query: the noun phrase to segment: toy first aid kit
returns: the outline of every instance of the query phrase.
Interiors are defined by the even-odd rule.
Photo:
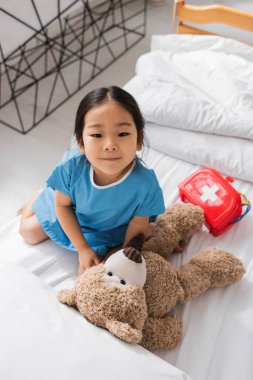
[[[223,178],[219,172],[211,168],[203,168],[198,170],[185,180],[179,184],[179,194],[183,202],[189,202],[195,205],[199,205],[204,211],[206,222],[206,226],[213,235],[218,236],[229,228],[235,223],[241,220],[249,211],[251,206],[245,195],[241,194],[231,186],[230,182],[233,182],[233,178],[229,177]],[[242,214],[243,206],[247,206],[245,212]]]

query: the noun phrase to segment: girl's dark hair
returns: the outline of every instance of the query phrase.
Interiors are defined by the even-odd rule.
[[[82,136],[84,127],[84,119],[86,115],[93,107],[103,103],[107,100],[111,99],[118,103],[122,107],[131,114],[137,129],[137,140],[138,144],[142,145],[144,136],[144,120],[138,105],[134,98],[126,91],[119,87],[115,86],[108,87],[104,87],[98,88],[90,92],[84,97],[80,103],[76,114],[74,134],[76,139],[79,146],[83,147],[83,140]]]

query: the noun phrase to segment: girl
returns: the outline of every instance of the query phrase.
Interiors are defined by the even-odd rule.
[[[149,236],[149,221],[165,210],[162,192],[154,172],[143,165],[142,161],[136,157],[136,152],[142,148],[144,135],[144,121],[136,101],[129,93],[118,87],[114,86],[106,88],[100,88],[91,92],[83,98],[77,111],[74,134],[79,147],[67,151],[48,179],[46,189],[34,195],[31,199],[21,210],[20,233],[29,244],[36,244],[50,238],[59,245],[70,250],[77,251],[79,255],[79,275],[89,267],[99,264],[101,259],[112,249],[127,242],[135,235],[141,232]]]

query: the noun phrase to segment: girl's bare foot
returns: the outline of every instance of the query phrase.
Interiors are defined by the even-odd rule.
[[[17,216],[22,215],[23,215],[24,211],[37,199],[39,195],[43,190],[44,189],[40,189],[36,191],[28,200],[28,201],[25,202],[17,211]]]
[[[28,203],[29,202],[25,202],[17,211],[17,216],[22,215],[24,210],[26,207]]]

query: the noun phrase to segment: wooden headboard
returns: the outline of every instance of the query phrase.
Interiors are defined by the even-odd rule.
[[[248,31],[253,32],[253,14],[251,13],[244,12],[228,7],[221,5],[197,6],[189,5],[185,4],[185,0],[174,0],[173,20],[172,25],[172,33],[189,34],[206,34],[208,35],[213,33],[207,31],[193,26],[191,24],[208,24],[212,23],[223,24],[241,29]],[[188,25],[189,22],[191,25]]]

